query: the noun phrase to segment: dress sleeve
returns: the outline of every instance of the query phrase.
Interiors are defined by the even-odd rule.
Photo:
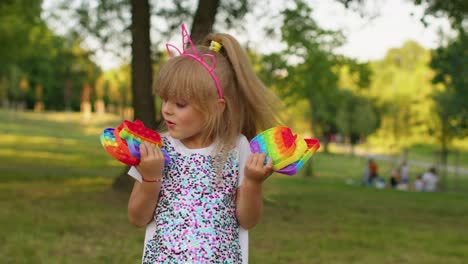
[[[251,153],[250,147],[249,143],[247,139],[244,135],[241,135],[239,139],[239,176],[238,185],[239,187],[242,183],[244,177],[244,173],[245,167],[247,160]]]
[[[142,182],[142,177],[140,173],[138,171],[133,165],[128,172],[127,174],[132,177],[136,180],[140,182]]]
[[[250,147],[249,143],[247,139],[244,135],[240,135],[239,140],[238,146],[239,150],[239,173],[238,186],[241,185],[244,177],[244,173],[245,167],[247,160],[251,153]],[[241,246],[243,264],[248,264],[248,230],[244,229],[245,228],[240,227],[239,237],[239,241]]]

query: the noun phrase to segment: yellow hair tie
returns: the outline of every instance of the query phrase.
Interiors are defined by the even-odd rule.
[[[222,44],[213,40],[212,40],[210,44],[210,45],[209,49],[214,51],[215,52],[219,52],[222,47]]]

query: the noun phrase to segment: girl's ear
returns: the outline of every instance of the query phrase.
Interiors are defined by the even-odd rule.
[[[221,112],[221,115],[224,111],[226,106],[225,100],[220,98],[219,100],[218,98],[217,107],[220,114]]]

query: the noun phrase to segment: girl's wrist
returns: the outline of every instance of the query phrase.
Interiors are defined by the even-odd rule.
[[[255,179],[251,179],[247,177],[245,177],[243,185],[244,183],[246,187],[251,188],[257,189],[261,189],[262,183],[262,182]]]
[[[162,181],[162,177],[160,178],[151,178],[147,179],[142,177],[142,181],[144,182],[151,183],[160,182]]]
[[[142,178],[143,183],[144,182],[153,183],[157,182],[161,182],[163,178],[161,174],[159,177],[146,177],[142,175],[141,174]]]

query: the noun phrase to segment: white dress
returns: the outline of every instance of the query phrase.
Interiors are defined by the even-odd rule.
[[[248,263],[248,232],[239,226],[235,214],[235,201],[237,188],[242,182],[246,160],[250,154],[250,149],[248,141],[244,135],[239,136],[237,143],[229,152],[228,158],[223,167],[222,180],[217,182],[212,155],[216,148],[215,144],[199,149],[188,149],[178,140],[172,138],[168,135],[163,135],[164,148],[170,156],[172,162],[163,169],[163,180],[154,219],[146,228],[145,243],[143,254],[142,263]],[[132,177],[141,182],[141,176],[135,167],[132,167],[128,173]]]

